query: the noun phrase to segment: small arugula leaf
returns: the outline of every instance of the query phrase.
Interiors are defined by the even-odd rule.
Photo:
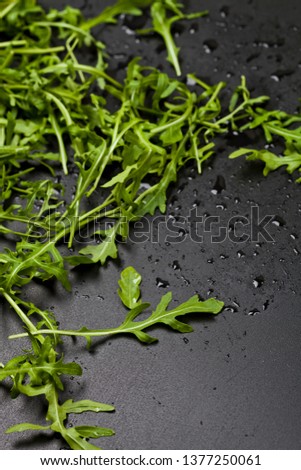
[[[71,398],[61,405],[61,409],[67,414],[73,413],[80,414],[88,411],[97,413],[102,412],[111,412],[115,410],[113,406],[105,404],[90,400],[82,400],[74,402]]]
[[[166,13],[166,8],[163,3],[159,2],[155,2],[152,6],[151,11],[153,22],[153,27],[155,32],[161,35],[165,43],[167,51],[167,59],[173,66],[178,77],[181,75],[181,70],[178,58],[179,50],[174,41],[173,37],[171,33],[171,27],[173,23],[179,19],[179,15],[168,19]]]
[[[181,75],[181,70],[178,58],[179,53],[179,49],[176,45],[171,30],[173,24],[180,19],[191,19],[198,18],[207,14],[207,11],[202,12],[189,15],[184,15],[180,9],[182,5],[174,0],[165,0],[161,1],[155,1],[151,7],[151,13],[153,24],[153,30],[161,36],[165,43],[167,51],[167,59],[173,66],[178,77]],[[168,17],[168,11],[174,12],[174,16]]]
[[[125,182],[133,171],[138,169],[138,164],[133,164],[135,165],[131,165],[127,166],[125,170],[119,173],[110,180],[101,186],[104,188],[108,188],[113,186],[117,184],[117,183],[121,183]]]
[[[115,433],[112,429],[99,427],[95,426],[75,426],[74,428],[79,435],[84,438],[96,438],[109,436],[113,436]]]
[[[43,430],[49,430],[50,428],[50,426],[43,426],[35,424],[27,423],[20,423],[20,424],[12,426],[5,431],[6,435],[7,434],[18,432],[22,432],[30,430],[42,431]]]
[[[263,172],[264,176],[268,175],[270,171],[274,171],[278,169],[283,166],[286,166],[286,171],[290,174],[301,167],[301,154],[296,153],[285,156],[278,156],[271,152],[266,150],[242,149],[234,152],[229,155],[229,158],[233,159],[242,156],[246,156],[248,161],[252,161],[259,160],[265,163],[265,166]]]
[[[120,279],[118,282],[120,289],[118,290],[118,294],[124,305],[130,309],[132,309],[141,303],[140,296],[140,285],[142,278],[140,274],[131,266],[130,266],[122,271]]]
[[[116,242],[117,225],[106,231],[106,236],[100,244],[96,245],[91,245],[84,248],[79,251],[80,256],[72,256],[64,258],[72,265],[76,266],[80,264],[88,264],[100,262],[102,264],[106,263],[107,258],[115,259],[118,253],[117,249]]]
[[[177,177],[176,164],[175,160],[172,160],[167,166],[163,175],[161,178],[160,182],[150,188],[150,190],[143,195],[139,196],[139,205],[136,211],[136,215],[140,217],[148,213],[154,215],[156,209],[159,208],[162,213],[164,213],[166,208],[166,194],[167,190],[171,183],[176,181]]]
[[[129,14],[135,16],[140,16],[142,13],[141,8],[145,8],[151,4],[155,0],[117,0],[116,4],[112,6],[106,8],[97,16],[89,20],[82,24],[82,28],[86,30],[94,27],[99,24],[104,23],[117,23],[116,17],[122,14]]]

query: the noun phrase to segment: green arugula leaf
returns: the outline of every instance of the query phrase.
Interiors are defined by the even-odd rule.
[[[90,400],[82,400],[74,402],[72,399],[65,401],[61,407],[64,413],[69,414],[71,413],[80,414],[88,411],[97,413],[102,412],[111,412],[115,409],[113,406],[105,404]]]
[[[103,437],[112,436],[116,433],[112,430],[107,428],[103,428],[95,426],[75,426],[74,428],[77,433],[78,433],[80,437],[85,438],[96,438]]]
[[[265,166],[263,172],[264,176],[268,175],[270,171],[274,171],[278,169],[283,166],[286,166],[287,173],[292,174],[296,170],[301,168],[301,154],[292,154],[288,156],[278,156],[271,152],[266,150],[241,149],[236,151],[229,155],[229,158],[233,159],[242,156],[246,156],[248,161],[252,161],[259,160],[265,163]]]
[[[171,29],[173,24],[180,19],[191,19],[198,18],[207,14],[207,11],[202,12],[191,15],[184,15],[180,9],[183,6],[174,0],[165,0],[161,1],[155,1],[152,5],[151,10],[151,14],[153,22],[153,30],[161,36],[165,43],[167,51],[167,59],[173,66],[178,77],[181,75],[181,70],[178,58],[179,53],[179,49],[176,45],[172,35]],[[170,17],[166,13],[171,10],[175,15]]]
[[[100,244],[96,245],[91,245],[84,248],[79,251],[80,256],[70,256],[65,258],[70,265],[76,266],[82,264],[88,264],[100,262],[103,266],[108,258],[116,259],[118,253],[116,243],[117,225],[116,225],[105,232],[106,236]]]
[[[82,24],[82,28],[86,30],[90,29],[101,23],[117,23],[116,17],[122,14],[129,14],[135,16],[141,16],[142,12],[141,8],[145,8],[149,6],[154,0],[117,0],[116,4],[112,6],[106,8],[97,16],[89,20]]]
[[[34,430],[38,431],[49,430],[50,428],[50,426],[43,426],[35,424],[27,423],[20,423],[20,424],[13,426],[12,426],[5,431],[6,435],[7,434],[18,432],[23,432],[29,430]]]
[[[140,274],[131,266],[130,266],[122,271],[120,279],[118,282],[120,289],[118,290],[118,294],[124,305],[130,309],[132,309],[141,303],[140,296],[140,285],[142,278]]]

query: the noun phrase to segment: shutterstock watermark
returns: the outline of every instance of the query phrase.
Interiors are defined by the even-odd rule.
[[[194,243],[204,243],[205,240],[213,243],[222,243],[227,240],[237,244],[243,243],[247,241],[257,243],[261,241],[265,241],[271,243],[275,241],[269,230],[269,226],[274,219],[274,215],[261,215],[259,206],[252,206],[249,217],[238,215],[231,216],[225,224],[225,219],[215,215],[208,215],[200,214],[197,207],[191,209],[186,217],[182,215],[176,216],[167,216],[161,215],[150,218],[144,217],[139,220],[134,222],[130,231],[128,239],[134,243],[158,243],[163,241],[168,244],[177,244],[182,243],[188,239]]]
[[[238,244],[247,242],[256,243],[263,241],[270,243],[275,241],[270,231],[272,221],[276,219],[274,215],[262,214],[262,210],[258,205],[250,206],[250,212],[247,216],[238,214],[232,216],[225,220],[225,216],[201,214],[199,208],[195,207],[190,210],[187,216],[158,215],[153,217],[146,216],[139,218],[121,216],[113,220],[102,216],[101,220],[93,219],[82,228],[78,228],[73,239],[78,243],[86,243],[94,239],[98,243],[102,241],[109,242],[111,237],[116,235],[112,228],[117,222],[120,227],[130,227],[124,240],[118,237],[118,243],[129,241],[136,244],[153,243],[179,244],[189,240],[193,243],[201,244],[205,242],[215,244],[222,243],[228,240],[233,243]],[[66,229],[65,242],[69,239],[69,228],[74,220],[64,219],[60,228]],[[47,236],[53,232],[50,224]]]

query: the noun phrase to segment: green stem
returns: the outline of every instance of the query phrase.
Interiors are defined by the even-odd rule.
[[[16,2],[13,2],[5,8],[0,12],[0,19],[3,19],[16,5],[17,7],[18,1],[14,1]]]
[[[50,116],[50,121],[56,135],[59,147],[60,156],[63,169],[65,175],[67,175],[68,174],[67,163],[68,158],[62,136],[62,132],[53,113]]]
[[[27,316],[15,301],[7,292],[5,292],[1,289],[0,291],[5,299],[6,299],[22,321],[27,327],[31,335],[39,335],[40,333],[36,328],[34,324],[31,322]],[[28,336],[28,334],[25,335]]]
[[[45,48],[25,48],[13,49],[13,53],[16,54],[23,55],[21,54],[30,55],[38,55],[54,53],[65,51],[65,47],[63,46],[57,46],[59,47]]]
[[[55,96],[52,93],[45,91],[45,95],[56,104],[57,107],[61,112],[66,122],[67,126],[71,126],[73,123],[72,119],[68,111],[62,102]]]
[[[174,120],[169,123],[155,128],[150,131],[151,134],[155,134],[160,133],[171,127],[178,125],[185,121],[191,113],[192,109],[192,107],[191,98],[187,101],[189,101],[189,105],[188,105],[187,109],[184,114],[177,119]]]
[[[12,46],[20,46],[28,44],[26,40],[14,40],[12,41],[0,42],[0,48],[6,48]]]
[[[291,139],[296,141],[300,140],[301,142],[301,133],[299,136],[295,131],[291,131],[287,129],[281,129],[269,124],[266,124],[265,127],[272,133],[280,136],[284,138],[285,139]]]

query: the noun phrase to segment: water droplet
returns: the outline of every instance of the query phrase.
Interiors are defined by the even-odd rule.
[[[168,281],[163,280],[160,278],[156,278],[156,286],[159,288],[165,288],[169,287],[169,285]]]
[[[218,42],[214,39],[208,39],[203,42],[203,46],[206,54],[209,54],[214,51],[218,48]]]
[[[123,25],[122,28],[125,32],[127,35],[132,36],[136,34],[135,31],[132,30],[132,29],[127,26]]]
[[[276,75],[274,74],[269,77],[274,81],[277,82],[281,81],[280,80],[280,78]]]
[[[249,311],[248,314],[250,316],[254,316],[260,313],[259,310],[255,309],[253,309]]]
[[[300,253],[298,249],[296,248],[293,249],[293,250],[296,255],[299,255]]]
[[[255,288],[259,288],[263,285],[264,281],[264,280],[263,276],[259,276],[255,278],[252,283]]]
[[[181,276],[181,278],[184,282],[186,286],[190,285],[190,281],[186,278],[183,276]]]
[[[226,189],[226,185],[224,177],[220,175],[218,175],[214,186],[212,190],[211,189],[211,193],[216,195],[217,194],[221,193],[222,191]]]
[[[208,265],[209,264],[213,264],[214,262],[213,258],[211,258],[207,260]]]
[[[242,258],[245,257],[245,253],[243,251],[239,250],[237,253],[238,258]]]
[[[232,306],[225,306],[224,309],[224,311],[231,312],[229,313],[233,313],[237,312],[237,308]]]
[[[187,182],[186,182],[182,184],[177,188],[177,193],[180,194],[184,189],[187,184]]]
[[[139,187],[139,190],[147,190],[151,188],[151,185],[148,183],[142,182]]]
[[[191,77],[187,77],[186,82],[187,86],[194,86],[196,85],[196,81]]]
[[[97,298],[102,301],[104,300],[104,297],[100,295],[97,295]]]
[[[172,267],[174,270],[181,270],[181,267],[178,261],[176,259],[174,262],[173,260]]]
[[[274,218],[272,222],[272,223],[278,227],[283,226],[286,224],[285,220],[279,216],[274,216]]]
[[[183,340],[185,344],[188,344],[189,343],[189,339],[185,337],[184,336]]]
[[[90,296],[86,294],[83,294],[81,297],[87,300],[90,299]]]
[[[269,304],[269,300],[266,300],[263,305],[262,307],[264,311],[268,308]]]
[[[229,258],[229,256],[222,254],[221,253],[219,257],[221,258],[219,259],[224,259],[222,260]]]
[[[220,9],[220,14],[222,18],[226,18],[229,14],[229,7],[227,6],[222,6]]]

